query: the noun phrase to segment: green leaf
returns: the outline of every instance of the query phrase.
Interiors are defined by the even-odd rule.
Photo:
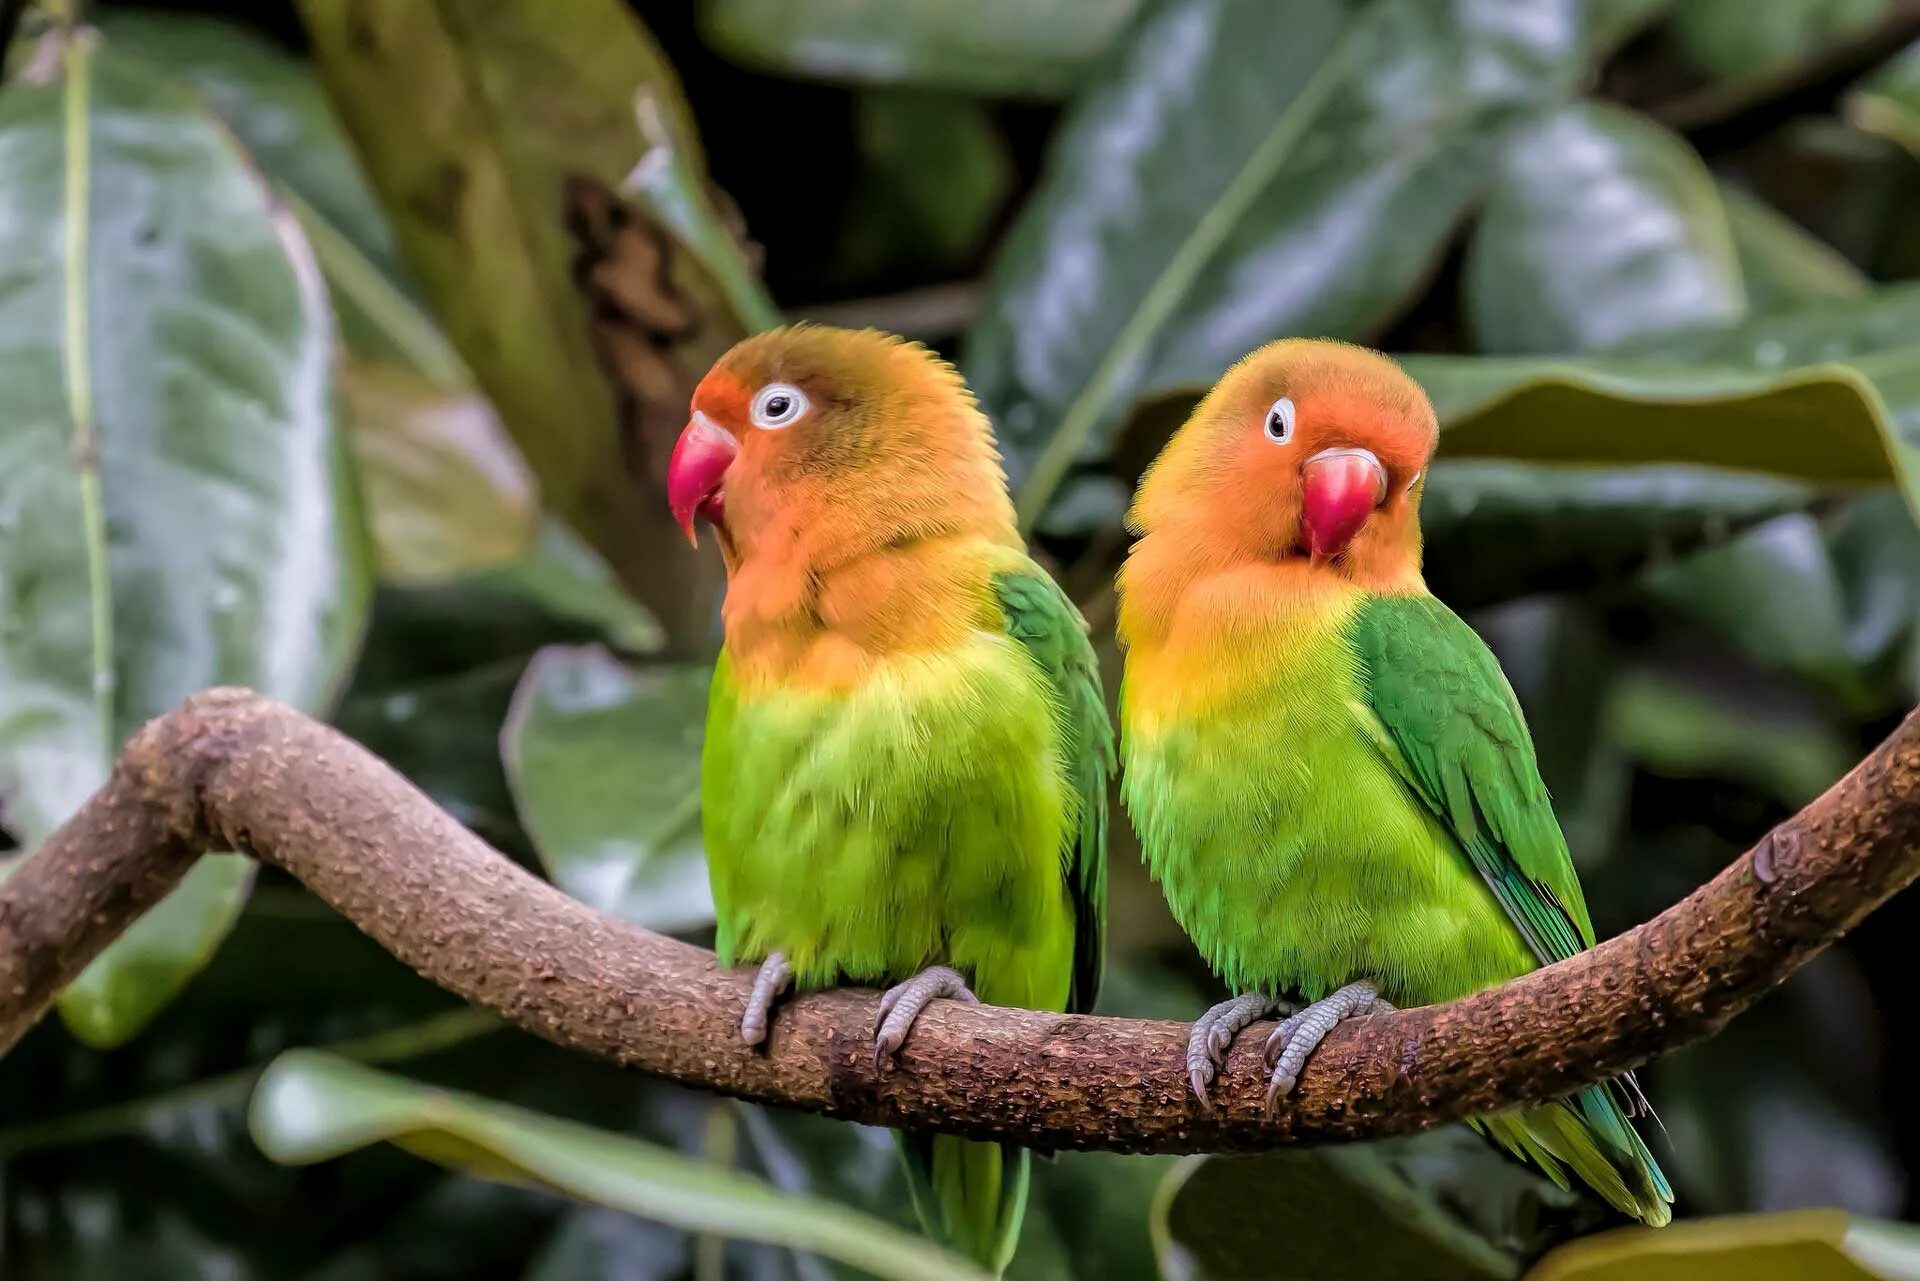
[[[1272,1281],[1322,1281],[1347,1277],[1418,1277],[1425,1281],[1478,1281],[1519,1276],[1518,1257],[1563,1234],[1570,1219],[1586,1214],[1577,1197],[1499,1156],[1492,1147],[1459,1126],[1404,1139],[1309,1149],[1280,1149],[1254,1157],[1194,1157],[1172,1169],[1156,1203],[1154,1228],[1163,1273],[1194,1280],[1258,1277]]]
[[[1643,579],[1647,591],[1669,609],[1723,635],[1763,665],[1825,684],[1853,704],[1864,702],[1855,673],[1842,586],[1818,524],[1809,514],[1794,514],[1772,520],[1724,546],[1704,550],[1679,563],[1656,566]]]
[[[300,8],[324,81],[384,203],[422,294],[485,391],[537,477],[546,509],[579,532],[676,635],[705,636],[717,577],[716,562],[658,551],[672,545],[675,526],[644,474],[664,465],[694,383],[742,331],[714,285],[688,255],[665,255],[657,232],[618,193],[653,140],[643,136],[637,105],[643,94],[678,160],[705,172],[673,70],[623,0],[573,0],[561,6],[469,0],[419,4],[404,0],[303,0]]]
[[[1748,304],[1728,219],[1710,172],[1685,141],[1643,116],[1602,103],[1586,102],[1552,113],[1514,139],[1503,155],[1500,179],[1476,227],[1468,252],[1464,281],[1469,319],[1480,346],[1492,353],[1561,353],[1607,347],[1651,334],[1732,324],[1746,317]]]
[[[1916,42],[1864,80],[1849,94],[1845,104],[1847,118],[1859,128],[1886,137],[1920,158],[1920,42]]]
[[[1611,466],[1571,463],[1532,463],[1498,458],[1438,459],[1432,466],[1421,511],[1428,582],[1454,608],[1469,608],[1543,591],[1581,590],[1628,581],[1649,559],[1665,559],[1722,542],[1756,523],[1806,507],[1816,491],[1807,485],[1780,477],[1665,463]]]
[[[963,93],[1048,98],[1068,93],[1143,7],[1140,0],[830,0],[826,3],[793,4],[782,0],[703,0],[699,11],[702,34],[722,55],[747,65],[780,74],[879,85],[937,89]]]
[[[1696,66],[1717,80],[1748,80],[1772,75],[1868,31],[1884,19],[1892,7],[1892,0],[1768,0],[1762,5],[1746,0],[1688,0],[1674,7],[1670,28],[1680,48]]]
[[[993,418],[1017,479],[1023,520],[1031,527],[1071,468],[1102,452],[1134,399],[1182,383],[1211,380],[1248,349],[1289,331],[1362,338],[1396,314],[1426,281],[1453,229],[1489,179],[1505,129],[1574,91],[1594,53],[1587,9],[1525,0],[1520,18],[1510,0],[1376,0],[1362,6],[1307,0],[1276,22],[1268,0],[1178,0],[1153,10],[1074,102],[1054,142],[1046,174],[1002,250],[982,315],[963,352],[969,378]]]
[[[537,1186],[693,1231],[782,1245],[835,1259],[899,1281],[975,1280],[986,1274],[912,1234],[823,1200],[781,1193],[755,1179],[646,1143],[452,1091],[432,1089],[317,1052],[293,1050],[269,1068],[254,1096],[250,1125],[256,1141],[275,1161],[302,1164],[329,1159],[376,1142],[392,1142],[422,1157],[488,1178]]]
[[[599,647],[552,646],[540,652],[526,670],[501,736],[501,750],[522,822],[554,883],[582,902],[652,929],[682,931],[711,924],[713,911],[700,832],[699,769],[710,670],[704,665],[651,665],[629,668]]]
[[[1728,367],[1620,357],[1581,360],[1418,357],[1403,363],[1432,396],[1443,425],[1440,453],[1451,458],[1498,458],[1581,464],[1680,464],[1765,473],[1823,485],[1901,484],[1910,495],[1920,495],[1920,455],[1900,437],[1896,414],[1913,400],[1890,407],[1873,380],[1856,367],[1836,364],[1810,365],[1775,374]]]
[[[363,532],[328,406],[331,332],[324,290],[300,231],[273,203],[229,134],[185,93],[85,36],[45,49],[49,83],[12,85],[0,100],[0,151],[9,179],[0,198],[0,409],[0,615],[24,622],[0,633],[0,782],[9,826],[29,845],[41,840],[102,782],[123,738],[141,723],[210,684],[243,683],[311,710],[325,706],[342,680],[357,646],[368,581]],[[128,1037],[201,966],[226,931],[252,871],[244,859],[204,861],[182,887],[100,956],[67,993],[62,1009],[77,1034],[102,1045]]]
[[[1836,1209],[1808,1209],[1771,1214],[1684,1221],[1657,1232],[1625,1228],[1561,1246],[1527,1273],[1526,1281],[1648,1281],[1653,1278],[1684,1277],[1688,1281],[1908,1281],[1920,1273],[1920,1227],[1858,1218]]]
[[[340,399],[366,495],[377,562],[384,581],[403,584],[442,581],[467,573],[514,564],[532,555],[540,512],[533,477],[487,401],[473,390],[447,390],[412,366],[345,360],[339,370]]]
[[[1753,315],[1765,316],[1815,304],[1862,297],[1871,289],[1867,278],[1849,260],[1778,211],[1738,187],[1722,184],[1720,191]]]
[[[193,15],[112,8],[100,13],[100,26],[115,49],[133,53],[194,87],[207,107],[234,132],[252,160],[271,181],[284,186],[387,275],[398,265],[392,233],[310,66],[258,34],[228,22]]]

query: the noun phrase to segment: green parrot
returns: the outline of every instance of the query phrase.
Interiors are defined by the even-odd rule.
[[[1202,1103],[1234,1035],[1296,993],[1314,1003],[1285,1017],[1268,1042],[1271,1100],[1291,1091],[1310,1052],[1341,1018],[1459,997],[1592,947],[1594,931],[1517,702],[1492,653],[1469,627],[1428,591],[1421,576],[1418,503],[1438,429],[1428,397],[1387,357],[1346,344],[1291,339],[1266,346],[1229,370],[1183,425],[1145,476],[1130,516],[1139,538],[1121,574],[1123,798],[1175,917],[1237,996],[1210,1009],[1194,1026],[1186,1066]],[[1654,1226],[1670,1221],[1672,1190],[1629,1118],[1649,1111],[1631,1076],[1546,1104],[1473,1119],[1473,1125],[1565,1186],[1569,1170],[1621,1211]]]
[[[702,770],[703,819],[721,962],[760,967],[740,1028],[749,1045],[766,1038],[771,1004],[789,985],[888,984],[875,1041],[875,1067],[900,1047],[919,1012],[936,997],[1077,1013],[1093,1007],[1102,971],[1106,876],[1106,791],[1116,754],[1094,657],[1079,613],[1023,548],[988,424],[954,369],[919,346],[875,332],[796,325],[745,339],[701,381],[668,471],[669,503],[691,539],[699,516],[714,526],[728,571],[723,650],[713,678]],[[995,1270],[1005,1268],[1017,1239],[1029,1177],[1029,1154],[997,1143],[900,1135],[916,1204],[930,1234]]]

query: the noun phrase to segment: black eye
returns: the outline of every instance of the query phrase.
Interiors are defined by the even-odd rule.
[[[1265,433],[1268,438],[1279,444],[1286,444],[1293,434],[1295,417],[1295,407],[1290,398],[1281,397],[1270,407],[1265,423]]]
[[[752,401],[749,416],[754,425],[764,429],[777,429],[792,424],[808,410],[809,403],[805,394],[797,387],[784,383],[772,383],[760,389]]]

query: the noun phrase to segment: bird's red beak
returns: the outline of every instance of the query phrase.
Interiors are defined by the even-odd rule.
[[[675,518],[692,544],[697,546],[695,519],[702,515],[717,526],[724,516],[723,480],[727,470],[737,455],[739,447],[735,437],[712,421],[704,412],[696,410],[676,443],[669,464],[667,476],[668,503]]]
[[[1326,449],[1309,460],[1304,469],[1304,495],[1299,543],[1316,564],[1341,554],[1387,493],[1386,471],[1373,452],[1359,448]]]

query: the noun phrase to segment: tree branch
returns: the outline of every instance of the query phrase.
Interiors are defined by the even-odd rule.
[[[0,887],[0,1049],[13,1045],[86,962],[173,885],[204,848],[241,849],[290,872],[398,957],[449,990],[544,1038],[691,1085],[875,1124],[1014,1139],[1030,1146],[1172,1152],[1239,1149],[1390,1134],[1570,1091],[1713,1032],[1920,873],[1920,712],[1824,795],[1675,908],[1588,953],[1451,1004],[1359,1020],[1336,1029],[1316,1055],[1291,1106],[1263,1117],[1259,1035],[1238,1042],[1211,1114],[1190,1101],[1183,1076],[1185,1024],[937,1004],[918,1025],[898,1065],[876,1075],[869,1054],[876,995],[851,989],[812,994],[780,1007],[766,1051],[747,1051],[735,1031],[749,979],[719,970],[710,952],[616,921],[573,901],[491,849],[365,749],[298,713],[245,691],[215,690],[148,724],[124,750],[111,781]]]

